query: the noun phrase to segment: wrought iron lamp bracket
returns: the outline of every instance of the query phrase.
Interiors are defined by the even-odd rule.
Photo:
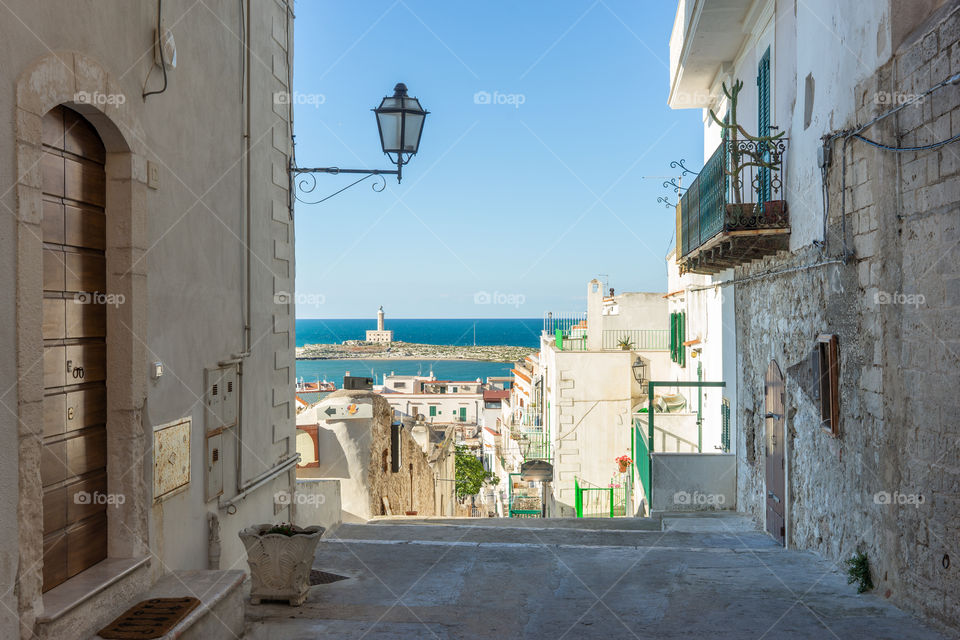
[[[371,187],[374,192],[382,192],[386,187],[386,181],[384,175],[399,175],[399,170],[359,169],[342,169],[337,167],[304,168],[290,166],[290,190],[295,199],[305,204],[319,204],[372,177],[376,179]],[[338,190],[318,200],[306,200],[299,195],[313,193],[317,186],[316,179],[316,173],[324,173],[336,175],[343,174],[364,174],[361,178]]]

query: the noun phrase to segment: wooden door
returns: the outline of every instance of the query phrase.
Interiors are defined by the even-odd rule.
[[[106,401],[105,188],[105,149],[95,129],[79,114],[64,107],[53,108],[43,119],[43,264],[44,416],[41,473],[43,488],[43,591],[48,590],[105,558],[107,553]]]
[[[784,511],[785,505],[785,461],[784,438],[784,380],[780,369],[775,361],[771,361],[765,376],[765,453],[766,529],[781,545],[785,543]]]

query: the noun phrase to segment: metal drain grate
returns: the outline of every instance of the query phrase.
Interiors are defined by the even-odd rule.
[[[156,598],[140,602],[98,632],[99,636],[106,639],[125,640],[146,640],[162,637],[195,608],[202,603],[199,599],[190,597],[180,598]]]
[[[348,579],[348,577],[317,570],[311,570],[310,577],[310,586],[328,584],[342,580]]]

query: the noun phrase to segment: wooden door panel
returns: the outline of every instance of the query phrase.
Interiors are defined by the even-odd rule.
[[[62,148],[66,151],[83,157],[97,163],[101,164],[105,163],[105,149],[94,127],[78,114],[69,110],[63,110],[63,131]]]
[[[73,376],[78,368],[82,368],[83,376],[72,377],[67,383],[88,383],[101,381],[105,379],[106,344],[90,344],[70,345],[66,347],[66,359],[70,361],[75,372],[69,375]]]
[[[73,431],[106,423],[106,393],[104,387],[96,387],[87,389],[71,392],[66,395],[66,409],[67,413],[66,426],[66,431]]]
[[[64,289],[68,291],[91,292],[104,292],[106,276],[105,267],[105,257],[101,255],[88,253],[74,253],[70,252],[65,255],[66,272]]]
[[[43,497],[43,519],[44,535],[56,531],[65,527],[67,522],[67,510],[68,490],[66,486],[57,486],[56,488],[45,490]]]
[[[64,205],[60,202],[45,197],[43,201],[42,236],[44,242],[60,244],[64,244],[65,234]]]
[[[775,361],[771,361],[764,378],[765,398],[764,402],[765,452],[765,484],[766,530],[782,545],[785,541],[785,450],[784,446],[785,426],[784,406],[785,386],[781,370]]]
[[[101,250],[105,249],[105,237],[106,223],[105,214],[100,210],[95,208],[67,205],[63,211],[64,221],[64,244],[72,246]]]
[[[100,474],[68,485],[64,489],[66,496],[65,504],[66,510],[66,519],[72,522],[77,522],[101,512],[106,512],[107,505],[95,499],[96,496],[107,496],[107,479],[105,474]]]
[[[44,347],[44,384],[47,388],[64,386],[66,383],[66,347],[60,346]]]
[[[83,521],[78,527],[67,530],[67,576],[71,577],[105,558],[107,553],[107,521],[106,512],[102,511],[95,516]]]
[[[88,304],[80,302],[76,298],[67,302],[65,306],[65,330],[67,338],[83,338],[104,337],[106,333],[106,306],[102,304]]]
[[[44,425],[43,436],[46,438],[59,435],[65,432],[66,428],[67,398],[66,394],[57,394],[45,396],[43,402]]]
[[[65,276],[65,261],[63,252],[51,249],[43,249],[43,289],[46,291],[60,291],[64,290]]]
[[[46,591],[63,582],[67,579],[67,535],[61,530],[45,537],[43,543],[44,548],[43,563],[43,590]]]
[[[77,476],[106,467],[106,435],[104,427],[93,427],[79,432],[65,441],[66,449],[67,473],[71,476]]]
[[[63,339],[66,335],[66,316],[65,301],[61,299],[44,298],[43,303],[43,313],[42,336],[44,340],[52,340]]]
[[[62,150],[64,138],[63,115],[64,110],[60,108],[54,108],[45,114],[42,121],[42,144]]]
[[[57,197],[63,197],[65,184],[64,179],[64,159],[60,156],[53,153],[44,153],[41,162],[42,186],[42,191],[47,194]]]
[[[103,167],[88,161],[78,160],[69,157],[64,159],[64,167],[63,171],[64,179],[63,196],[68,199],[101,207],[105,206],[105,176]]]
[[[56,484],[65,480],[68,476],[67,457],[67,445],[65,441],[50,443],[46,443],[41,454],[41,480],[44,487]]]

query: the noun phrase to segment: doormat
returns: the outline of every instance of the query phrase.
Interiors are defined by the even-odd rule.
[[[316,570],[311,570],[310,577],[310,585],[312,586],[332,583],[341,580],[349,579],[348,577]]]
[[[169,631],[202,602],[198,599],[193,597],[174,597],[170,598],[155,598],[143,601],[130,608],[107,626],[99,631],[99,637],[110,640],[148,640],[160,638]]]

